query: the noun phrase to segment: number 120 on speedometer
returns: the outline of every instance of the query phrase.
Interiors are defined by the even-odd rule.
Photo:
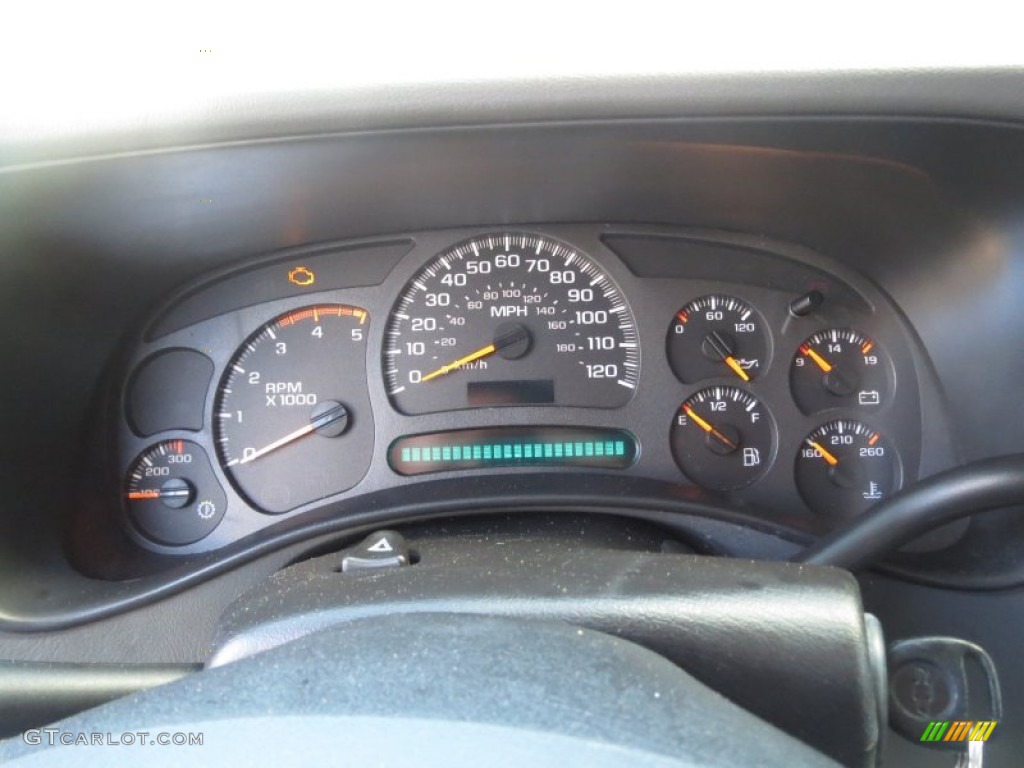
[[[383,367],[387,390],[395,407],[403,413],[415,414],[476,407],[540,405],[616,408],[630,401],[639,380],[640,352],[634,317],[613,279],[579,250],[551,238],[528,234],[502,233],[477,237],[457,245],[435,257],[408,282],[392,312],[386,330]]]

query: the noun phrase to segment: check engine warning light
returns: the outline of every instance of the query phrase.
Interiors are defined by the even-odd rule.
[[[315,284],[316,278],[315,273],[311,270],[304,266],[298,266],[288,272],[288,279],[290,283],[303,287]]]

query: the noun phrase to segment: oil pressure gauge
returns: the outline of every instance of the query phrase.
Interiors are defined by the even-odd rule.
[[[767,368],[768,338],[761,318],[749,304],[735,297],[724,295],[707,295],[691,301],[677,312],[668,334],[667,353],[671,368],[681,382],[690,383],[723,376],[733,376],[746,383],[758,377]]]

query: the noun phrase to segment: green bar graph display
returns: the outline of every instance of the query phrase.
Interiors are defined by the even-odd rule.
[[[581,427],[509,427],[462,430],[405,436],[393,442],[388,452],[392,468],[400,474],[411,475],[442,471],[452,471],[499,466],[528,466],[533,467],[549,465],[623,469],[631,465],[638,454],[635,439],[623,430]]]

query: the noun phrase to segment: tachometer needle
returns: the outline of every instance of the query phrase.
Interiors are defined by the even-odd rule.
[[[340,420],[348,418],[348,411],[342,404],[332,401],[325,401],[316,408],[323,410],[319,414],[315,409],[310,423],[294,431],[254,452],[247,455],[237,462],[239,465],[248,463],[277,449],[295,441],[313,432],[327,427],[333,424],[344,423]]]
[[[298,439],[314,431],[318,427],[313,422],[298,429],[254,452],[249,454],[240,460],[238,464],[245,464]]]
[[[817,442],[808,438],[806,443],[819,452],[826,462],[833,467],[838,465],[839,461],[836,457]]]
[[[420,379],[420,383],[428,381],[457,369],[465,365],[495,353],[498,347],[493,343],[488,345],[450,363],[442,366],[436,370],[424,376]]]
[[[720,441],[725,445],[733,449],[737,448],[736,443],[723,434],[709,423],[694,412],[690,406],[686,405],[684,407],[685,412],[700,428]]]
[[[801,353],[811,358],[824,373],[828,373],[833,370],[833,366],[812,348],[806,344],[800,347]]]

